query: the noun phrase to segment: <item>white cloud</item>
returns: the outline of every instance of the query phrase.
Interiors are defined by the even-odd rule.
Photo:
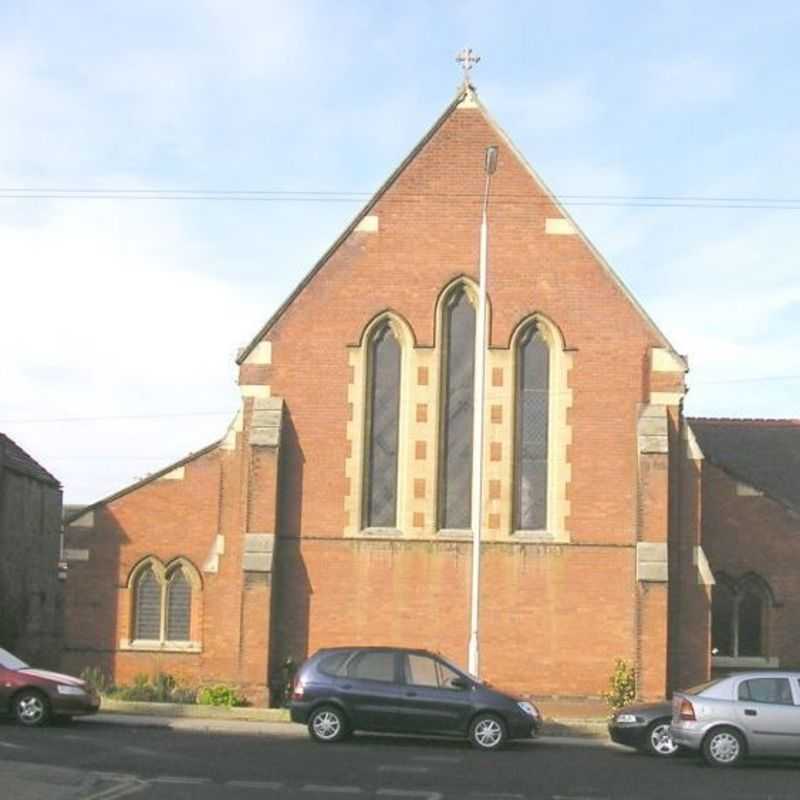
[[[679,57],[649,64],[644,76],[644,87],[646,104],[656,107],[672,107],[686,105],[705,105],[723,102],[733,99],[737,86],[737,77],[732,70],[702,55],[695,54]]]
[[[660,268],[670,279],[669,287],[661,296],[650,299],[648,307],[678,349],[688,354],[691,367],[688,406],[691,413],[726,413],[742,416],[797,416],[796,389],[799,384],[788,379],[800,375],[800,335],[796,322],[800,317],[800,231],[785,211],[757,217],[725,237],[699,241],[692,250]],[[782,378],[776,382],[765,378]]]
[[[4,423],[3,428],[11,436],[29,444],[32,454],[52,469],[65,484],[68,500],[88,500],[116,489],[141,474],[221,436],[238,403],[234,363],[237,347],[248,342],[280,298],[262,296],[258,302],[225,278],[222,268],[213,276],[214,252],[206,252],[178,217],[160,205],[75,200],[55,205],[48,220],[31,226],[0,225],[0,256],[6,300],[0,324],[0,361],[3,365],[3,393],[0,399],[0,418],[9,420],[221,412],[220,416],[37,425]]]

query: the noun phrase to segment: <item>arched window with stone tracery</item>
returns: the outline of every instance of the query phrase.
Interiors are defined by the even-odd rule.
[[[395,528],[397,524],[400,406],[402,378],[402,350],[401,345],[389,320],[385,320],[374,329],[369,342],[367,391],[366,444],[363,500],[363,528]]]
[[[539,531],[547,529],[548,512],[550,384],[550,348],[537,322],[533,321],[524,327],[517,339],[515,350],[516,368],[514,488],[514,529],[520,531]]]
[[[774,599],[768,583],[761,576],[750,572],[736,580],[721,571],[715,574],[716,583],[712,591],[712,652],[717,656],[739,658],[768,657],[768,621],[770,609],[774,606]]]
[[[471,525],[474,387],[476,318],[475,307],[463,284],[457,284],[445,298],[442,307],[441,416],[439,446],[438,516],[440,529],[469,529]]]
[[[132,591],[132,641],[152,643],[186,643],[191,641],[193,596],[200,588],[200,579],[196,570],[185,558],[177,559],[165,567],[159,559],[151,556],[135,568],[129,585]]]

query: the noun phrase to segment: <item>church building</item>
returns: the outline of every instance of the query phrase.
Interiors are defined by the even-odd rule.
[[[432,649],[466,667],[470,633],[474,395],[481,217],[487,181],[486,148],[498,148],[488,201],[488,332],[485,353],[484,431],[480,565],[480,677],[523,695],[595,697],[605,690],[617,658],[635,665],[640,697],[652,699],[705,679],[713,668],[800,665],[800,477],[800,422],[688,420],[683,415],[687,365],[466,84],[451,104],[238,357],[241,406],[220,440],[76,513],[67,521],[65,670],[100,667],[121,684],[141,673],[167,672],[192,685],[216,681],[238,686],[256,702],[274,701],[286,658],[298,662],[322,646],[384,644]]]

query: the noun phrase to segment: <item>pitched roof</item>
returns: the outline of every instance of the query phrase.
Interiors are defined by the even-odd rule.
[[[60,488],[60,482],[25,451],[6,435],[0,432],[0,469],[7,469],[33,478],[37,480]]]
[[[531,166],[506,133],[488,112],[470,84],[461,88],[454,99],[417,144],[301,281],[289,296],[246,347],[240,351],[236,363],[242,364],[259,342],[263,339],[331,257],[369,213],[452,114],[461,106],[477,109],[496,132],[527,171],[533,180],[560,212],[573,226],[578,236],[588,248],[603,268],[638,312],[661,345],[668,350],[689,370],[685,356],[679,354],[600,253],[582,231],[557,198]]]
[[[690,418],[688,421],[705,458],[738,479],[762,491],[770,497],[796,512],[800,513],[800,420],[764,419]]]

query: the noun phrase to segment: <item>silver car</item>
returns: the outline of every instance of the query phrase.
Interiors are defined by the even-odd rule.
[[[669,731],[676,744],[701,753],[706,762],[713,766],[734,766],[747,756],[800,756],[800,672],[771,671],[739,673],[722,678],[673,695],[673,716]]]

